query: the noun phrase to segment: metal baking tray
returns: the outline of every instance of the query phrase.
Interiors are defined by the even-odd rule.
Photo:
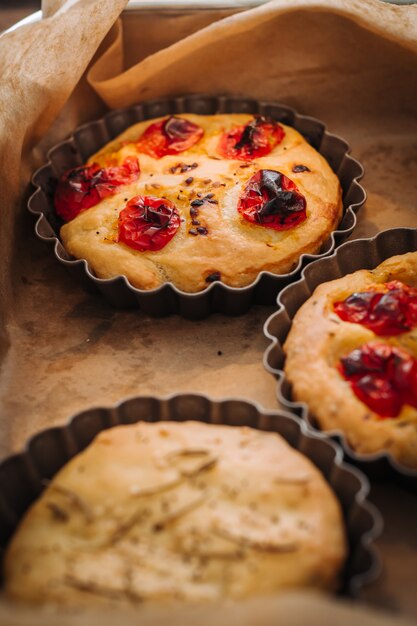
[[[35,231],[39,238],[53,245],[56,258],[88,287],[97,289],[116,307],[138,307],[149,315],[159,317],[176,313],[188,319],[200,319],[217,312],[228,315],[244,314],[252,304],[272,304],[280,290],[295,278],[306,263],[330,253],[341,240],[351,233],[356,224],[356,212],[365,202],[366,194],[359,182],[363,175],[363,166],[349,155],[349,146],[345,140],[328,132],[324,124],[316,119],[299,114],[288,106],[241,97],[211,96],[193,95],[149,101],[123,110],[112,111],[99,120],[82,125],[66,140],[51,149],[48,153],[48,162],[34,174],[32,181],[36,189],[29,199],[28,210],[37,217]],[[141,290],[132,286],[124,276],[108,279],[97,278],[85,260],[76,260],[67,253],[59,239],[60,222],[56,216],[53,204],[53,195],[57,178],[68,169],[81,165],[95,152],[134,123],[148,119],[171,114],[180,114],[186,112],[211,115],[217,113],[246,113],[266,115],[295,128],[325,157],[339,178],[342,187],[344,212],[340,224],[323,245],[318,254],[302,254],[296,267],[289,273],[278,275],[262,270],[254,282],[244,288],[234,288],[217,281],[198,293],[185,293],[169,282],[153,290]]]
[[[28,507],[41,493],[47,480],[51,479],[66,462],[87,446],[100,431],[121,424],[134,423],[141,420],[152,422],[163,420],[185,421],[192,420],[234,426],[246,426],[279,433],[291,446],[304,454],[319,468],[337,496],[342,506],[350,551],[342,577],[342,594],[356,596],[364,585],[374,580],[380,574],[381,566],[374,542],[382,530],[382,519],[376,508],[368,501],[369,483],[365,476],[358,470],[344,463],[342,449],[327,438],[308,432],[305,424],[292,414],[282,411],[267,411],[254,404],[235,399],[213,401],[204,395],[176,395],[163,399],[152,397],[136,397],[110,408],[94,408],[78,414],[65,426],[45,430],[31,438],[22,452],[4,460],[0,465],[0,550],[4,550],[10,538]]]
[[[316,261],[304,269],[301,278],[280,293],[277,300],[278,311],[269,317],[264,326],[264,333],[271,342],[264,355],[264,367],[278,379],[277,395],[280,405],[302,417],[310,430],[317,432],[319,428],[306,403],[292,401],[291,386],[286,378],[283,368],[285,360],[283,346],[290,329],[295,313],[311,295],[319,284],[336,279],[361,269],[373,269],[389,257],[417,250],[417,229],[407,228],[394,228],[382,232],[372,238],[361,239],[345,243],[328,258]],[[339,442],[350,460],[373,478],[383,478],[394,477],[413,490],[417,490],[417,470],[402,465],[388,453],[383,451],[378,453],[366,455],[357,453],[351,448],[342,432],[338,430],[325,431],[327,435]]]

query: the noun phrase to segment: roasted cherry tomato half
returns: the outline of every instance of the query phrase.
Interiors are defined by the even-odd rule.
[[[354,293],[344,300],[334,303],[334,310],[342,320],[363,325],[371,330],[376,334],[382,336],[392,336],[407,332],[417,327],[417,290],[399,281],[392,281],[367,291]]]
[[[96,205],[103,199],[115,193],[118,187],[136,182],[140,174],[139,161],[134,157],[127,157],[122,165],[103,168],[97,163],[72,169],[63,174],[58,183],[55,193],[54,203],[57,214],[66,221],[70,221],[83,211]]]
[[[134,249],[141,251],[157,251],[163,248],[174,236],[180,225],[180,216],[174,204],[167,199],[150,196],[138,195],[130,200],[119,215],[119,241]]]
[[[405,403],[417,409],[417,360],[405,350],[390,345],[377,342],[371,342],[353,351],[340,361],[339,370],[345,379],[349,381],[356,396],[374,412],[383,417],[397,417]]]
[[[248,161],[265,156],[271,152],[283,139],[285,135],[285,131],[279,123],[269,118],[261,116],[255,116],[253,120],[247,124],[235,127],[223,134],[219,142],[218,151],[224,158]]]
[[[248,182],[239,200],[237,208],[239,213],[249,222],[277,230],[286,230],[298,225],[306,219],[306,199],[299,191],[293,181],[280,172],[271,170],[259,170]]]
[[[138,150],[151,156],[158,159],[164,156],[176,154],[180,153],[190,148],[198,142],[202,137],[204,133],[203,129],[196,124],[186,119],[174,116],[171,116],[165,119],[150,125],[145,131],[136,144]]]

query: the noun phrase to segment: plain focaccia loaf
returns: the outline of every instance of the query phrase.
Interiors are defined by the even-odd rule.
[[[355,292],[365,291],[369,286],[396,280],[417,288],[417,252],[389,258],[373,271],[361,270],[319,286],[297,313],[284,348],[286,355],[285,372],[292,386],[293,399],[307,403],[322,429],[326,431],[339,430],[343,432],[352,448],[362,454],[370,454],[386,450],[401,463],[417,468],[417,410],[408,405],[404,406],[399,416],[391,419],[381,419],[359,400],[351,389],[348,381],[344,380],[337,370],[336,365],[341,357],[372,340],[403,347],[417,358],[417,330],[392,337],[377,336],[370,330],[362,325],[343,321],[333,310],[334,302],[343,300]]]
[[[156,288],[168,281],[183,291],[196,292],[207,287],[206,277],[215,272],[220,272],[222,282],[233,287],[243,287],[253,282],[261,270],[279,274],[291,271],[297,264],[301,254],[317,252],[339,222],[342,214],[341,188],[338,179],[325,159],[293,128],[283,125],[286,137],[269,154],[248,164],[238,160],[220,158],[217,148],[221,134],[234,126],[248,123],[254,116],[242,114],[203,116],[181,113],[181,117],[196,123],[204,129],[204,136],[197,144],[184,152],[157,159],[136,151],[132,143],[140,137],[148,126],[158,120],[150,120],[134,125],[88,160],[105,165],[107,156],[116,151],[124,158],[133,155],[139,158],[141,173],[138,181],[120,188],[115,195],[106,198],[94,207],[83,212],[61,228],[61,237],[67,251],[76,258],[86,259],[95,274],[101,278],[111,278],[120,275],[125,275],[133,286],[147,290]],[[246,222],[236,210],[238,199],[248,180],[259,169],[277,170],[292,179],[307,200],[307,220],[295,227],[282,232]],[[176,205],[183,220],[177,234],[161,251],[141,252],[116,241],[118,215],[129,199],[139,194],[165,197]],[[198,192],[204,195],[211,193],[218,204],[212,203],[200,208],[200,215],[208,231],[207,236],[192,236],[188,232],[191,227],[190,204]],[[183,173],[177,168],[174,174],[170,170],[182,163],[199,165],[193,170]],[[299,164],[307,166],[310,171],[294,173],[291,168]],[[187,186],[184,182],[191,175],[194,182]]]
[[[162,422],[117,427],[100,433],[89,447],[69,462],[58,474],[26,515],[11,543],[5,559],[5,587],[9,598],[36,603],[48,603],[73,607],[95,605],[122,605],[143,602],[208,602],[227,598],[236,599],[293,587],[335,588],[346,553],[344,529],[339,503],[319,471],[301,454],[293,449],[278,435],[245,428],[209,425],[195,422]]]

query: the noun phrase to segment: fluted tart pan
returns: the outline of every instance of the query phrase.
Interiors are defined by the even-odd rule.
[[[53,248],[56,259],[63,264],[86,286],[102,293],[115,307],[139,307],[143,312],[156,317],[177,314],[189,319],[200,319],[217,312],[228,315],[244,314],[254,304],[272,304],[280,290],[298,275],[302,267],[312,260],[329,254],[342,239],[351,233],[356,223],[356,212],[365,202],[365,192],[359,181],[363,175],[363,166],[349,155],[350,148],[345,140],[327,131],[323,122],[298,113],[288,106],[239,97],[193,95],[145,102],[124,110],[112,111],[101,119],[82,125],[67,139],[48,151],[48,162],[35,173],[32,180],[35,190],[28,202],[29,211],[37,217],[35,232],[39,238],[49,243]],[[152,118],[185,112],[206,115],[221,113],[246,113],[266,115],[298,130],[318,152],[323,155],[339,178],[343,192],[343,217],[338,227],[327,240],[317,254],[302,254],[296,267],[289,273],[278,275],[262,270],[254,282],[242,288],[234,288],[219,282],[213,282],[202,291],[195,293],[185,293],[169,282],[153,290],[143,290],[133,287],[124,276],[108,279],[97,278],[86,260],[75,259],[68,254],[59,238],[60,222],[56,215],[53,204],[53,196],[57,180],[65,171],[85,163],[89,157],[131,125]]]
[[[365,584],[376,578],[380,571],[380,561],[373,543],[382,530],[381,514],[368,502],[369,482],[362,473],[344,462],[341,448],[329,439],[309,432],[300,419],[285,411],[267,411],[252,403],[235,399],[213,401],[204,396],[187,394],[160,399],[153,397],[138,397],[130,399],[114,407],[89,409],[73,417],[67,425],[45,430],[31,438],[22,452],[4,460],[0,465],[0,527],[1,549],[4,550],[11,536],[29,505],[39,496],[48,480],[68,461],[87,446],[99,432],[119,424],[129,424],[142,420],[152,422],[163,420],[185,421],[196,420],[208,423],[250,427],[279,433],[289,444],[310,459],[320,470],[338,498],[342,507],[350,551],[343,574],[343,593],[355,596]]]
[[[284,289],[277,298],[278,310],[268,318],[264,326],[264,333],[270,342],[264,356],[264,367],[277,378],[277,398],[280,405],[302,417],[309,429],[318,432],[319,428],[315,418],[306,403],[293,401],[290,384],[284,372],[285,357],[283,347],[289,332],[295,315],[300,308],[310,297],[319,284],[334,280],[361,269],[373,269],[390,257],[403,254],[417,250],[417,229],[407,228],[394,228],[382,232],[372,238],[366,238],[344,243],[329,257],[315,261],[303,270],[301,278]],[[413,489],[417,489],[417,471],[400,463],[389,453],[385,451],[371,454],[361,454],[352,449],[341,430],[332,430],[325,433],[341,444],[349,460],[373,477],[382,479],[393,477]]]

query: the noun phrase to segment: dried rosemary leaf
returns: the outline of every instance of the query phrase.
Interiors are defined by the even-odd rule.
[[[66,497],[71,504],[81,512],[84,516],[86,521],[89,523],[93,522],[95,518],[92,509],[83,498],[76,493],[69,489],[60,485],[55,483],[51,483],[46,480],[42,482],[47,485],[49,489],[57,492]]]
[[[193,501],[174,511],[173,511],[168,515],[157,522],[154,523],[153,528],[154,532],[160,532],[170,524],[176,522],[180,518],[199,507],[207,500],[207,496],[203,494]]]
[[[276,553],[276,554],[293,552],[299,549],[299,545],[295,542],[285,543],[278,543],[266,540],[257,540],[244,536],[235,534],[231,531],[223,527],[215,527],[213,530],[214,533],[223,538],[235,543],[243,548],[249,548],[258,551]]]

